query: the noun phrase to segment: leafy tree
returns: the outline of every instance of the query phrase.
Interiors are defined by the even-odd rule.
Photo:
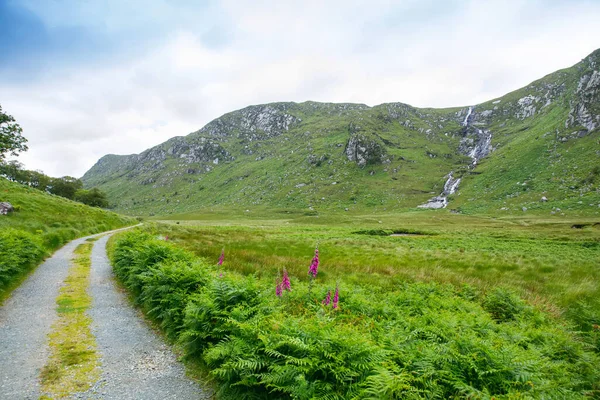
[[[7,153],[12,155],[17,156],[19,152],[25,151],[29,148],[25,144],[28,140],[22,136],[22,129],[12,116],[4,113],[0,105],[0,161],[4,160]]]
[[[48,190],[50,193],[67,198],[72,200],[75,198],[75,194],[77,190],[82,188],[83,185],[80,179],[68,176],[64,176],[59,178],[52,178]]]
[[[0,160],[0,175],[5,176],[8,180],[13,181],[20,182],[20,178],[22,178],[23,174],[23,164],[22,164],[15,160],[13,160],[6,162]]]
[[[107,208],[109,204],[107,199],[106,194],[97,188],[93,188],[89,190],[82,189],[78,189],[75,193],[75,200],[90,206],[105,208]]]
[[[40,170],[34,171],[29,171],[29,186],[33,187],[42,191],[46,191],[48,187],[51,183],[52,178],[46,175]]]

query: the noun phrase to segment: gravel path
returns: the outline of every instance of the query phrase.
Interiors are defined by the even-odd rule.
[[[93,299],[92,306],[88,312],[92,319],[92,332],[96,337],[101,362],[102,376],[97,385],[80,397],[85,398],[116,399],[122,400],[137,399],[207,399],[211,397],[211,393],[186,377],[184,369],[166,344],[148,326],[141,316],[130,305],[125,295],[116,288],[111,267],[106,255],[107,235],[95,243],[92,253],[92,266],[89,292]]]
[[[0,308],[0,399],[37,399],[39,395],[39,384],[38,379],[39,373],[45,364],[48,355],[47,336],[53,323],[57,317],[55,300],[58,295],[59,289],[67,276],[73,251],[78,245],[84,242],[86,238],[80,238],[69,243],[57,251],[41,265],[34,272],[21,286],[16,289]]]

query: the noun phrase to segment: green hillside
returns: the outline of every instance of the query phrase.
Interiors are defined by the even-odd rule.
[[[17,211],[4,215],[0,215],[0,301],[4,298],[26,274],[30,269],[40,263],[42,259],[67,242],[75,238],[121,227],[135,223],[134,219],[97,208],[93,208],[58,196],[51,195],[29,187],[0,178],[0,202],[10,202]]]
[[[558,71],[500,98],[470,107],[442,109],[419,109],[399,102],[370,107],[361,104],[299,103],[275,103],[249,107],[226,114],[185,137],[175,137],[138,155],[103,157],[81,178],[86,186],[102,188],[118,211],[136,215],[169,214],[216,207],[242,210],[263,207],[305,210],[309,213],[321,211],[385,211],[413,209],[438,196],[429,206],[456,209],[464,213],[522,213],[525,208],[528,212],[592,214],[599,212],[600,155],[598,148],[600,121],[600,49],[572,67]]]

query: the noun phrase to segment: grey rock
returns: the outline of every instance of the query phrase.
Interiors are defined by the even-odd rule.
[[[375,140],[368,137],[360,133],[352,134],[348,141],[345,149],[345,153],[348,160],[356,163],[359,167],[363,168],[368,164],[376,164],[380,163],[384,160],[385,152],[384,147]]]
[[[0,215],[6,215],[9,213],[14,212],[14,208],[11,203],[7,202],[0,202]]]

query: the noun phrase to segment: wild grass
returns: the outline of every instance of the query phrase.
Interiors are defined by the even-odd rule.
[[[0,303],[27,277],[28,273],[48,255],[69,241],[75,238],[133,224],[134,218],[121,216],[111,212],[91,207],[57,196],[51,195],[29,187],[0,178],[0,201],[8,201],[18,210],[7,215],[0,215]]]
[[[423,266],[439,253],[416,241],[443,238],[443,234],[420,237],[388,238],[353,234],[344,228],[298,227],[289,231],[280,226],[265,228],[224,227],[182,228],[174,226],[119,235],[111,252],[116,274],[147,313],[160,324],[170,337],[185,346],[187,358],[203,363],[220,385],[218,395],[223,398],[362,398],[582,398],[598,395],[598,341],[600,332],[592,326],[586,334],[577,331],[561,317],[547,313],[519,296],[520,287],[471,279],[460,280],[456,271],[454,284],[435,282],[446,277],[451,268],[432,265],[425,275]],[[415,270],[386,264],[399,246],[379,241],[399,239],[420,254],[415,260],[423,264]],[[201,253],[201,247],[220,249],[225,244],[224,277],[220,279],[212,249],[206,259],[195,259],[183,246]],[[316,283],[308,284],[307,271],[317,240],[322,261]],[[278,299],[274,289],[282,266],[290,271],[292,290]],[[338,284],[340,289],[339,310],[324,306],[320,301]],[[453,249],[475,252],[476,244],[464,238]],[[169,241],[155,239],[168,233]]]
[[[89,241],[78,246],[74,252],[76,256],[59,295],[56,300],[57,306],[58,320],[54,323],[48,336],[49,342],[50,356],[40,375],[41,390],[46,398],[67,398],[77,393],[88,389],[100,378],[100,360],[96,350],[96,341],[90,330],[91,318],[85,313],[91,304],[91,298],[87,293],[91,263],[90,256],[93,244]]]
[[[261,278],[272,276],[283,268],[306,280],[307,260],[318,241],[324,263],[330,266],[321,276],[322,280],[333,282],[341,278],[354,282],[367,282],[377,288],[392,288],[406,281],[420,281],[450,283],[458,287],[464,284],[473,285],[484,291],[499,286],[510,288],[529,302],[554,314],[566,316],[581,329],[587,331],[600,322],[600,287],[594,283],[600,281],[600,228],[593,219],[538,218],[530,217],[526,219],[508,218],[501,219],[445,214],[415,213],[348,216],[344,214],[314,217],[310,223],[303,217],[261,221],[259,217],[246,219],[234,215],[215,222],[210,215],[200,214],[197,219],[178,219],[161,228],[177,244],[209,260],[217,260],[222,249],[226,251],[227,269]],[[399,236],[381,235],[394,232],[410,232]]]

